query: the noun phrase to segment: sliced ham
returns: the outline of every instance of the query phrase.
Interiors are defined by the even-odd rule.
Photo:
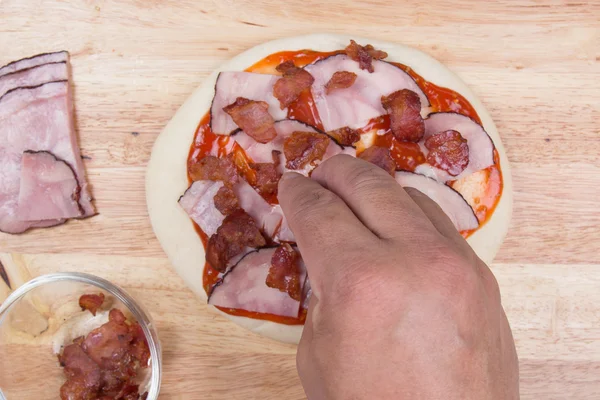
[[[300,309],[300,301],[291,298],[287,293],[268,286],[266,282],[271,266],[271,260],[277,248],[265,248],[248,254],[224,276],[221,282],[215,286],[209,298],[208,303],[217,307],[243,310],[286,317],[298,317]],[[301,283],[305,281],[306,272],[302,271]]]
[[[61,52],[46,53],[15,61],[8,64],[0,68],[0,76],[1,76],[17,71],[38,66],[44,64],[65,62],[68,61],[69,53],[65,51],[59,51]]]
[[[287,114],[287,109],[282,110],[278,101],[273,95],[273,87],[279,78],[278,76],[246,72],[233,71],[231,72],[221,72],[218,77],[215,88],[215,94],[211,108],[211,128],[214,133],[224,135],[228,135],[238,128],[236,124],[233,120],[223,109],[232,104],[240,97],[256,101],[262,101],[268,104],[268,111],[275,120],[286,118]]]
[[[468,164],[461,173],[456,176],[451,175],[443,169],[437,168],[427,163],[419,165],[415,170],[416,173],[422,174],[430,177],[442,182],[461,179],[494,164],[494,145],[491,139],[481,125],[470,118],[457,113],[447,112],[432,113],[425,121],[425,134],[423,139],[420,144],[423,153],[426,157],[429,152],[425,145],[425,141],[431,136],[443,132],[451,130],[458,132],[467,141],[468,149]]]
[[[237,197],[240,205],[256,222],[259,228],[270,238],[274,237],[281,224],[283,214],[280,209],[271,205],[249,184],[244,180],[240,180],[237,184],[233,186],[233,190]]]
[[[281,172],[286,172],[291,171],[300,173],[306,176],[316,167],[310,164],[301,169],[292,170],[285,167],[286,161],[285,157],[283,153],[285,139],[289,137],[295,132],[306,132],[323,134],[311,126],[298,121],[285,119],[287,120],[276,121],[274,125],[277,135],[273,140],[265,144],[257,142],[244,132],[239,130],[232,136],[236,142],[255,163],[264,163],[273,161],[273,156],[272,152],[275,150],[281,152],[280,157]],[[337,154],[343,153],[355,156],[356,152],[352,147],[342,147],[330,139],[330,142],[321,162]]]
[[[84,211],[83,217],[95,215],[95,211],[86,181],[85,173],[77,141],[72,113],[73,109],[68,81],[58,81],[44,84],[34,88],[18,88],[4,95],[0,100],[0,232],[20,233],[32,227],[47,226],[58,223],[58,221],[48,222],[32,221],[24,224],[17,214],[21,172],[21,158],[24,151],[48,151],[69,165],[75,172],[80,189],[79,203]]]
[[[224,185],[222,181],[201,180],[193,182],[179,200],[179,204],[208,237],[211,237],[221,225],[225,217],[215,206],[214,198],[217,193]]]
[[[403,171],[397,171],[395,174],[395,179],[401,186],[415,188],[436,202],[451,220],[458,231],[466,231],[476,229],[479,225],[478,220],[472,208],[460,194],[450,187],[425,176],[414,173]]]
[[[55,63],[45,64],[17,71],[0,76],[0,98],[2,96],[11,90],[21,87],[31,87],[38,86],[45,83],[62,80],[67,80],[69,76],[68,66],[66,62]]]
[[[83,213],[78,201],[80,189],[74,171],[66,162],[57,158],[52,154],[44,151],[36,152],[26,151],[22,157],[20,187],[19,191],[17,215],[19,219],[26,221],[64,219],[81,217]]]
[[[407,89],[417,93],[423,107],[429,106],[429,102],[426,96],[411,77],[401,69],[387,62],[376,60],[372,60],[373,73],[359,67],[358,63],[345,55],[335,55],[304,67],[315,79],[311,91],[325,131],[331,131],[347,126],[351,128],[361,128],[374,118],[386,114],[381,102],[381,98],[402,89]],[[351,87],[341,90],[335,90],[327,93],[326,86],[335,73],[340,71],[350,72],[357,75],[355,82]]]

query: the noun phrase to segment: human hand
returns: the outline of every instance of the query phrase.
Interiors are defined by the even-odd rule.
[[[313,292],[306,323],[297,354],[297,366],[302,383],[309,400],[387,399],[510,400],[519,398],[518,363],[513,337],[501,303],[498,285],[491,271],[475,254],[437,204],[415,189],[404,189],[383,170],[362,160],[347,156],[334,156],[315,169],[311,179],[294,173],[284,175],[279,185],[279,200],[307,266]]]

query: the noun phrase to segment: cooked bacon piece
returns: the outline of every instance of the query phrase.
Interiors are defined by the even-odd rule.
[[[300,310],[300,302],[290,297],[287,293],[268,286],[266,280],[272,265],[272,259],[276,249],[271,247],[252,252],[244,256],[222,279],[220,283],[214,287],[209,297],[209,304],[219,307],[239,309],[248,311],[297,318]],[[300,260],[299,265],[301,273],[299,281],[304,283],[306,275],[304,264]]]
[[[94,330],[87,335],[82,345],[83,350],[88,354],[93,361],[103,368],[115,369],[128,356],[129,345],[132,340],[132,336],[129,331],[129,327],[125,322],[126,319],[120,310],[114,309],[109,312],[109,322]]]
[[[79,299],[79,305],[82,309],[82,311],[88,310],[95,316],[97,311],[102,305],[105,299],[104,293],[100,293],[98,294],[86,294],[82,295]]]
[[[219,271],[224,272],[230,259],[244,251],[246,247],[256,248],[265,246],[266,242],[255,222],[254,219],[243,210],[237,210],[225,218],[222,224],[217,230],[216,234],[210,237],[206,251],[206,259],[212,267]]]
[[[374,70],[372,63],[374,59],[377,60],[385,59],[388,55],[387,53],[383,51],[377,50],[371,45],[362,46],[358,44],[352,39],[350,43],[345,49],[346,53],[350,58],[359,63],[359,67],[364,70],[366,70],[373,74]]]
[[[308,164],[315,165],[317,161],[322,160],[331,140],[325,135],[313,132],[295,132],[284,140],[284,154],[287,161],[285,166],[289,169],[300,169]]]
[[[396,165],[390,154],[390,150],[387,148],[377,146],[373,146],[366,149],[357,157],[374,164],[380,167],[393,176],[396,169]]]
[[[460,133],[454,130],[448,130],[443,132],[438,133],[427,138],[424,143],[425,147],[429,150],[427,157],[427,162],[432,165],[448,172],[451,176],[457,176],[466,168],[469,163],[469,147],[466,139],[463,138]]]
[[[150,358],[150,352],[148,344],[145,336],[141,326],[138,322],[136,322],[130,325],[130,333],[132,334],[133,340],[131,346],[130,352],[135,359],[139,362],[141,366],[147,366]]]
[[[309,72],[301,68],[296,67],[293,61],[289,60],[276,67],[277,71],[281,72],[283,75],[275,84],[273,88],[273,96],[278,99],[282,110],[290,106],[294,102],[295,102],[303,91],[311,87],[314,81],[314,79]]]
[[[332,137],[335,141],[341,145],[346,146],[352,146],[356,142],[360,140],[360,136],[359,132],[355,130],[348,127],[344,127],[342,128],[327,132],[328,135]]]
[[[272,257],[271,262],[271,266],[266,281],[267,286],[278,289],[279,291],[288,293],[291,298],[300,302],[302,291],[301,272],[298,264],[299,260],[299,254],[288,244],[283,244],[277,248]]]
[[[336,71],[332,76],[325,86],[325,93],[330,94],[333,90],[340,89],[348,88],[352,86],[355,82],[357,78],[357,74],[347,71]]]
[[[240,208],[238,200],[235,194],[232,189],[226,186],[222,186],[217,192],[214,197],[214,202],[216,209],[226,216],[234,212],[235,210]]]
[[[391,128],[392,132],[397,139],[403,141],[417,142],[423,137],[425,130],[423,118],[421,116],[421,102],[417,93],[407,89],[402,89],[382,98],[382,104],[386,111],[390,116]]]
[[[71,345],[67,346],[59,357],[59,361],[64,370],[67,380],[61,388],[60,394],[62,400],[99,399],[136,400],[140,398],[138,391],[138,386],[135,382],[139,367],[144,368],[148,366],[150,351],[143,331],[139,323],[129,324],[122,312],[117,309],[112,309],[109,313],[109,322],[92,331],[85,337],[76,338]]]
[[[281,152],[273,149],[272,153],[273,159],[273,163],[251,163],[250,166],[256,171],[256,180],[255,187],[262,195],[276,195],[278,184],[282,174],[278,169],[280,162],[280,158]]]
[[[483,169],[487,168],[495,163],[494,156],[494,144],[489,136],[482,126],[467,116],[452,112],[437,112],[429,115],[425,120],[425,140],[432,136],[444,131],[453,130],[459,132],[462,137],[466,140],[469,148],[469,162],[465,169],[457,176],[453,176],[443,169],[424,163],[418,166],[414,171],[418,173],[433,177],[440,182],[446,182],[450,180],[459,180]],[[423,153],[427,155],[428,151],[422,140],[421,142]]]
[[[227,185],[231,185],[236,183],[238,179],[238,173],[232,159],[233,157],[233,153],[224,158],[219,158],[215,156],[207,156],[196,162],[191,160],[188,164],[188,173],[193,181],[207,180],[216,181],[222,181]]]
[[[62,354],[58,356],[59,363],[64,368],[64,372],[68,379],[61,389],[61,399],[84,399],[93,394],[97,393],[100,388],[102,375],[100,367],[85,353],[79,344],[74,343],[65,347]],[[82,397],[76,397],[77,394]]]
[[[274,127],[274,118],[268,113],[269,106],[267,102],[250,100],[242,97],[238,97],[235,102],[223,108],[223,109],[244,132],[260,143],[266,143],[275,138],[277,134]]]

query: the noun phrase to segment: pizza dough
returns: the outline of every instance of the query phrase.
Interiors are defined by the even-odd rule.
[[[351,36],[327,34],[316,34],[276,40],[262,44],[238,55],[212,73],[181,107],[156,140],[148,167],[146,178],[146,195],[149,214],[156,236],[177,272],[194,292],[203,300],[208,299],[203,287],[203,271],[205,263],[204,248],[190,218],[177,201],[189,186],[187,175],[187,164],[188,154],[198,125],[201,119],[210,108],[214,93],[215,82],[220,71],[244,70],[270,54],[280,51],[310,49],[318,51],[330,51],[342,49],[353,39],[364,45],[369,44],[390,54],[387,60],[402,63],[409,66],[425,79],[437,85],[451,89],[463,95],[476,110],[485,129],[492,139],[499,154],[504,186],[501,198],[490,220],[466,240],[484,262],[490,263],[496,254],[507,232],[512,212],[512,180],[507,157],[496,128],[488,112],[462,80],[436,60],[421,51],[398,44]],[[229,319],[245,328],[267,337],[287,343],[298,343],[304,326],[289,326],[267,321],[245,318],[222,313]]]

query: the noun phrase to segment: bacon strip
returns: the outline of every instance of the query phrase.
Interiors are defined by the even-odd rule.
[[[469,147],[466,140],[462,137],[460,133],[454,130],[448,130],[443,132],[438,133],[427,138],[424,143],[425,147],[429,150],[427,157],[427,162],[432,165],[446,171],[453,176],[459,175],[467,166],[469,162]]]
[[[222,186],[217,192],[214,197],[213,201],[216,208],[219,212],[225,216],[231,214],[236,210],[240,208],[238,200],[235,194],[231,188],[226,186]]]
[[[288,244],[283,244],[276,249],[271,259],[271,266],[266,281],[266,285],[270,287],[286,293],[294,300],[300,301],[302,293],[302,285],[301,278],[302,272],[299,265],[300,255]]]
[[[390,116],[391,130],[395,137],[399,140],[403,141],[418,142],[423,136],[425,132],[424,122],[421,116],[421,102],[418,95],[414,92],[407,89],[402,89],[382,98],[382,105]]]
[[[283,174],[278,169],[280,162],[280,158],[281,152],[274,149],[272,153],[274,161],[273,163],[251,163],[250,166],[256,171],[256,181],[255,186],[260,193],[264,195],[276,195],[279,180]]]
[[[377,50],[371,45],[362,46],[358,44],[353,40],[351,40],[350,44],[346,47],[345,51],[348,56],[355,61],[359,63],[359,67],[364,70],[366,70],[371,73],[375,72],[374,71],[373,64],[373,60],[381,60],[387,58],[388,54],[383,51]]]
[[[273,95],[279,100],[281,110],[285,109],[295,102],[303,91],[311,87],[314,81],[314,79],[310,73],[303,69],[296,67],[293,61],[289,60],[276,67],[277,71],[282,73],[284,75],[275,84],[273,88]]]
[[[355,82],[357,78],[357,74],[352,72],[344,71],[336,71],[332,76],[325,86],[325,93],[330,94],[334,90],[339,89],[343,89],[351,87]]]
[[[269,113],[269,106],[267,102],[250,100],[242,97],[238,97],[235,102],[223,108],[223,109],[244,132],[260,143],[266,143],[274,139],[277,134],[274,128],[274,119]]]
[[[287,161],[285,166],[290,169],[300,169],[307,165],[315,165],[318,161],[322,160],[329,145],[330,140],[326,135],[310,132],[295,132],[284,141],[284,154]]]
[[[37,55],[12,62],[0,68],[0,76],[2,76],[18,71],[31,68],[45,64],[65,62],[69,60],[69,54],[66,50],[53,53],[46,53]]]
[[[361,153],[358,157],[359,158],[374,164],[385,170],[387,172],[393,177],[396,169],[396,165],[390,154],[390,150],[388,148],[373,146],[367,149]]]
[[[255,222],[254,219],[243,210],[237,210],[226,217],[216,233],[210,237],[206,251],[206,260],[211,266],[219,271],[224,272],[227,268],[228,263],[230,259],[241,253],[248,247],[253,248],[257,248],[265,246],[266,242]]]

